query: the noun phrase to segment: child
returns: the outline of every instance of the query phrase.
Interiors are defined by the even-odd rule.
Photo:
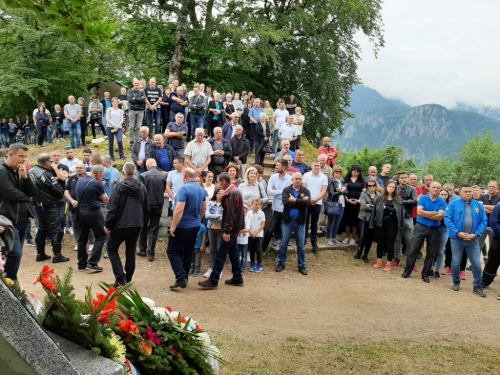
[[[244,206],[245,222],[245,229],[240,231],[237,240],[238,248],[240,256],[240,267],[243,274],[246,264],[247,259],[248,241],[250,226],[250,219],[246,216],[248,210],[246,206]]]
[[[261,208],[261,198],[252,198],[252,211],[248,212],[246,216],[250,221],[250,229],[249,234],[248,245],[250,252],[250,262],[251,262],[249,270],[251,272],[260,272],[263,270],[262,259],[262,246],[264,234],[265,220],[265,216]],[[255,267],[255,256],[257,253],[257,267]]]
[[[21,143],[26,144],[24,135],[21,129],[19,129],[16,136],[16,143]]]
[[[201,224],[200,229],[198,233],[196,242],[194,247],[190,270],[188,275],[195,277],[199,276],[201,272],[201,255],[205,250],[206,235],[207,231],[205,225]]]

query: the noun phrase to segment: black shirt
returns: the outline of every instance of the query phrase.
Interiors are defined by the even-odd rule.
[[[145,91],[147,99],[149,102],[149,104],[154,105],[162,96],[161,91],[158,87],[154,89],[153,89],[148,86]]]
[[[69,169],[66,165],[62,164],[58,164],[58,169],[61,170],[66,171],[69,175]],[[66,179],[65,181],[59,180],[57,180],[58,183],[61,187],[64,192],[66,185]],[[55,175],[56,175],[55,171],[54,174]]]
[[[489,194],[485,194],[480,197],[479,197],[478,201],[483,203],[483,205],[496,205],[500,203],[500,197],[498,194],[492,197],[491,198]],[[490,215],[492,214],[487,214],[488,222],[487,226],[490,227]]]
[[[79,179],[77,175],[76,174],[69,177],[69,179],[67,181],[65,190],[68,191],[71,197],[76,200],[76,185]],[[69,210],[72,211],[73,211],[73,207],[70,203],[69,205]]]
[[[384,185],[384,187],[388,185],[387,184],[391,178],[389,175],[385,176],[380,175],[382,174],[377,174],[377,178],[379,178],[383,181]]]
[[[105,194],[104,187],[102,183],[89,176],[85,176],[77,180],[76,189],[76,195],[79,207],[84,207],[93,210],[99,210],[101,206],[101,202],[100,197]]]

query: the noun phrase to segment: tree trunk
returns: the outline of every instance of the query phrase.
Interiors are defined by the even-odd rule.
[[[177,27],[175,35],[175,46],[172,58],[171,59],[169,71],[169,82],[173,82],[176,79],[180,81],[182,80],[182,73],[186,47],[187,45],[187,32],[188,28],[189,4],[190,0],[183,0],[181,9],[178,15],[177,22]]]

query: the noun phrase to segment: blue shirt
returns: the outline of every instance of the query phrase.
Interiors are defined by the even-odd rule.
[[[185,205],[182,217],[177,225],[180,228],[193,228],[201,226],[201,219],[200,215],[202,206],[206,198],[205,190],[195,181],[189,181],[181,187],[178,193],[175,197],[173,208],[174,212],[175,210],[177,202],[184,202]]]
[[[180,173],[176,171],[178,170],[173,170],[168,174],[167,179],[167,183],[171,181],[172,186],[171,188],[174,195],[175,197],[178,193],[180,188],[183,184],[183,173]]]
[[[287,154],[292,156],[292,161],[295,161],[295,153],[293,151],[289,150]],[[281,151],[277,153],[275,159],[275,160],[281,155]]]
[[[269,196],[274,196],[272,206],[273,211],[282,212],[284,208],[282,200],[282,190],[286,187],[291,185],[292,181],[291,176],[287,173],[282,179],[278,173],[271,175],[268,185],[267,192]]]
[[[106,194],[109,198],[111,194],[112,185],[111,180],[112,182],[112,176],[111,172],[108,168],[104,168],[105,170],[105,172],[103,177],[103,181],[107,182],[106,183],[105,187],[104,185],[104,190]]]
[[[430,212],[446,211],[446,203],[443,198],[439,197],[433,202],[431,199],[429,194],[422,196],[419,201],[417,206],[423,207],[424,210]],[[440,221],[433,220],[419,216],[417,218],[417,222],[423,225],[430,227],[440,227],[441,223]]]
[[[162,170],[167,172],[171,170],[171,163],[169,159],[167,150],[164,146],[164,148],[156,148],[157,154],[159,159],[160,167]]]
[[[298,218],[299,216],[299,209],[297,208],[292,208],[290,212],[290,217],[293,218]],[[299,190],[295,190],[293,187],[292,189],[294,197],[294,198],[298,198],[300,193],[300,188]]]
[[[106,99],[105,97],[106,109],[113,107],[112,106],[112,104],[110,99]]]
[[[203,235],[208,232],[205,226],[206,225],[201,224],[200,229],[197,236],[196,242],[194,247],[195,249],[199,249],[202,247],[203,243]]]
[[[266,112],[264,108],[260,108],[258,109],[254,107],[249,111],[249,117],[251,117],[257,121],[257,123],[260,123],[260,114],[262,113],[266,113]],[[251,122],[253,124],[254,124],[252,120]]]
[[[79,207],[84,207],[88,208],[92,210],[99,210],[102,203],[100,197],[105,193],[103,185],[92,177],[88,176],[83,177],[78,179],[75,187],[76,193],[76,198],[79,203]]]
[[[292,167],[298,169],[302,175],[303,175],[311,170],[310,169],[309,166],[305,163],[304,162],[298,163],[297,164],[294,160],[292,163]]]
[[[115,183],[115,184],[119,182],[121,177],[120,172],[115,168],[113,167],[109,168],[109,169],[111,173],[111,180],[116,182]]]

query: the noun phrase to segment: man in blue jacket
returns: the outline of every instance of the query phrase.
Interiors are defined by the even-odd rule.
[[[485,230],[487,225],[487,217],[483,205],[472,198],[472,186],[468,184],[461,186],[460,194],[461,199],[453,200],[447,207],[444,220],[446,225],[449,230],[449,234],[452,251],[452,262],[451,266],[453,281],[453,291],[459,291],[460,285],[460,278],[459,273],[464,249],[471,262],[473,275],[474,279],[473,284],[473,293],[482,297],[486,297],[482,287],[481,264],[481,251],[479,245],[479,239]]]

